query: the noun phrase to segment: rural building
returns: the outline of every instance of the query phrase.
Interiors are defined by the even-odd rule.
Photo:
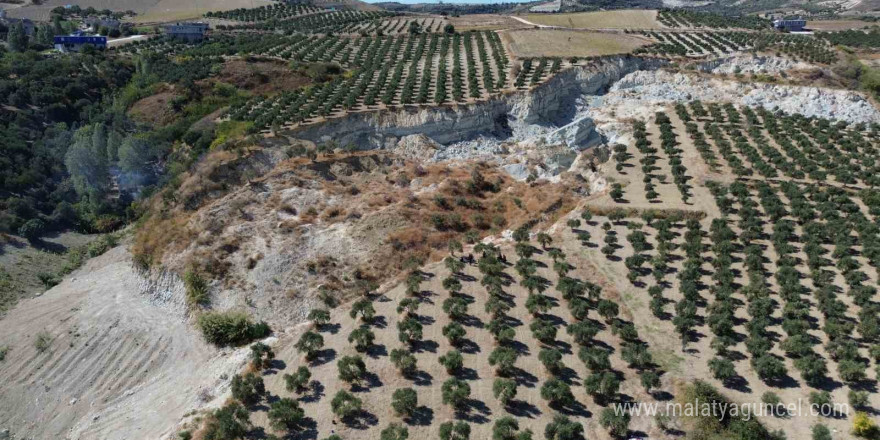
[[[54,37],[54,47],[61,52],[78,52],[88,45],[90,45],[98,49],[105,49],[107,46],[107,38],[103,36],[79,35],[63,35]]]
[[[209,24],[201,22],[182,22],[173,24],[165,25],[163,28],[165,34],[171,37],[182,39],[188,41],[199,41],[203,40]]]
[[[91,28],[93,32],[98,32],[101,28],[114,29],[119,29],[121,25],[120,20],[110,17],[88,17],[83,20],[85,24]]]
[[[802,31],[806,25],[806,20],[800,19],[782,19],[778,20],[774,20],[773,25],[777,30],[791,32],[797,32]]]
[[[14,24],[20,23],[26,35],[31,36],[35,35],[36,28],[35,24],[31,19],[26,19],[12,18],[8,17],[5,10],[0,10],[0,23],[3,23],[7,28],[11,28]]]

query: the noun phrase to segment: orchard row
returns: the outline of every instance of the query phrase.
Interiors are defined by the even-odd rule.
[[[464,102],[475,99],[484,99],[510,87],[508,60],[499,37],[493,32],[466,32],[461,34],[400,35],[393,37],[367,37],[356,39],[333,37],[322,37],[323,42],[306,45],[275,45],[264,53],[268,55],[311,61],[335,61],[355,69],[352,75],[335,79],[304,90],[290,91],[271,98],[258,97],[230,110],[230,118],[255,122],[256,129],[306,122],[315,117],[326,117],[338,112],[374,109],[386,106]]]

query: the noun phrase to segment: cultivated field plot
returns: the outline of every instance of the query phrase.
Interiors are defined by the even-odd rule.
[[[649,123],[634,122],[633,145],[614,146],[611,192],[588,201],[586,208],[569,216],[563,228],[530,235],[527,225],[516,230],[513,245],[477,245],[462,252],[477,256],[472,265],[456,256],[411,272],[403,283],[383,295],[365,296],[346,306],[310,313],[315,324],[280,342],[276,362],[258,362],[252,369],[268,368],[262,380],[250,372],[233,380],[239,398],[252,407],[252,423],[282,435],[289,430],[320,438],[335,433],[344,438],[387,439],[406,430],[411,439],[468,431],[471,438],[511,438],[527,429],[551,439],[560,429],[584,434],[585,438],[668,436],[677,428],[651,417],[617,418],[608,407],[615,402],[668,400],[682,380],[704,379],[738,402],[827,402],[852,405],[853,413],[804,418],[778,412],[760,420],[771,429],[783,429],[790,438],[806,438],[816,422],[847,433],[857,412],[871,413],[880,403],[875,390],[880,360],[880,304],[876,301],[880,260],[880,197],[872,189],[880,127],[776,114],[765,110],[695,102],[660,111]],[[753,421],[749,428],[757,438],[775,438]]]
[[[641,32],[646,36],[657,42],[657,44],[637,49],[636,53],[670,56],[696,56],[721,55],[744,50],[755,50],[786,55],[813,63],[830,64],[836,61],[838,57],[831,44],[822,39],[802,35],[782,34],[774,32],[704,31],[693,31],[685,32],[665,31],[663,32]]]
[[[223,30],[246,31],[281,31],[288,34],[293,33],[349,33],[376,28],[381,24],[381,18],[397,15],[390,12],[378,11],[332,10],[327,10],[322,12],[293,15],[287,18],[275,18],[258,22],[227,25],[219,28]],[[372,23],[372,27],[364,27],[364,23]]]
[[[467,14],[456,17],[449,17],[448,20],[454,26],[457,31],[477,30],[496,30],[528,27],[529,26],[508,16],[491,14]]]
[[[132,19],[136,23],[161,23],[179,20],[197,19],[212,11],[219,11],[236,9],[241,8],[252,8],[274,4],[274,0],[213,0],[209,2],[189,2],[177,0],[160,0]],[[156,0],[150,0],[151,3]]]
[[[659,372],[627,313],[619,308],[613,294],[586,280],[596,270],[580,255],[584,246],[571,231],[563,231],[552,244],[548,235],[501,249],[490,246],[477,246],[475,264],[462,263],[458,256],[411,273],[404,284],[379,297],[367,297],[328,313],[312,312],[323,323],[287,343],[277,355],[286,365],[285,370],[265,377],[266,388],[272,396],[296,400],[308,419],[301,427],[321,439],[334,432],[345,438],[372,439],[386,438],[381,432],[406,427],[410,438],[436,438],[444,423],[458,430],[470,429],[470,438],[508,438],[531,429],[537,438],[553,429],[579,427],[592,439],[600,435],[603,410],[612,402],[622,399],[654,400],[652,392],[661,397]],[[257,411],[252,420],[259,426],[269,426],[266,411]],[[306,366],[309,376],[294,374]],[[650,429],[646,424],[633,429]]]
[[[634,35],[562,30],[554,29],[525,29],[504,32],[503,36],[508,42],[508,46],[513,56],[522,58],[527,57],[585,57],[629,53],[644,46],[651,44],[650,40]]]
[[[146,0],[142,1],[126,0],[48,0],[37,4],[15,5],[4,5],[4,8],[10,17],[21,18],[26,18],[34,20],[49,21],[51,17],[51,10],[59,6],[72,5],[78,5],[84,8],[93,7],[99,10],[107,9],[124,12],[130,10],[139,14],[147,12],[148,10],[158,4],[161,0]]]
[[[738,17],[725,16],[709,13],[699,12],[680,9],[661,10],[656,18],[658,22],[667,27],[680,28],[734,28],[760,30],[770,28],[772,24],[770,20],[760,18],[753,15],[746,15]]]
[[[304,90],[292,90],[271,98],[257,97],[241,106],[232,107],[229,114],[234,119],[253,122],[257,128],[314,121],[314,118],[342,114],[347,111],[368,110],[400,105],[466,102],[487,98],[511,87],[509,76],[510,62],[497,33],[488,31],[456,34],[430,34],[366,37],[291,35],[217,35],[207,44],[189,45],[162,39],[136,43],[119,48],[120,52],[160,51],[191,56],[215,56],[249,54],[312,62],[336,62],[344,67],[354,69],[351,75],[339,76],[332,80]]]
[[[656,29],[664,27],[656,20],[658,11],[646,10],[616,10],[607,11],[576,13],[550,14],[527,14],[520,16],[528,21],[537,24],[569,28],[590,29]]]
[[[308,4],[295,4],[276,3],[254,8],[241,8],[225,11],[213,11],[205,14],[206,17],[245,22],[256,22],[270,20],[283,20],[303,15],[321,12],[326,12],[328,10]]]
[[[444,27],[448,23],[444,17],[436,16],[438,17],[396,17],[362,24],[346,31],[350,33],[370,33],[378,35],[395,35],[414,32],[435,33],[442,32]]]
[[[875,23],[872,23],[860,20],[820,20],[812,21],[807,21],[806,28],[811,30],[820,31],[835,31],[855,29],[860,29],[871,26]]]
[[[679,334],[684,351],[700,357],[685,367],[697,377],[710,376],[740,402],[757,402],[769,391],[786,401],[849,403],[854,411],[873,411],[880,403],[874,390],[880,368],[880,305],[877,301],[878,269],[880,262],[880,229],[875,156],[880,146],[880,126],[855,125],[772,113],[765,110],[695,102],[657,116],[650,124],[636,123],[635,147],[620,147],[615,154],[619,183],[603,208],[628,210],[629,217],[650,206],[682,206],[697,215],[683,230],[642,219],[653,230],[646,239],[639,234],[627,236],[630,246],[614,264],[636,292],[648,291],[650,302],[634,313],[654,316],[661,334]],[[815,418],[769,418],[768,425],[784,428],[791,438],[807,438]],[[848,433],[853,412],[848,418],[835,415],[817,421]]]

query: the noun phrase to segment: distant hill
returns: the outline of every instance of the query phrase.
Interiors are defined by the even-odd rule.
[[[318,6],[329,8],[343,8],[364,11],[378,11],[382,9],[378,6],[358,0],[314,0],[311,2]]]

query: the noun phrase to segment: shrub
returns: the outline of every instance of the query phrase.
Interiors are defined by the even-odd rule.
[[[45,222],[39,219],[30,219],[21,226],[18,231],[19,235],[20,235],[29,241],[33,241],[39,238],[45,231],[46,227]]]
[[[34,344],[36,350],[41,353],[49,349],[50,346],[53,339],[49,333],[45,331],[40,331],[36,336]],[[5,351],[4,356],[5,358]]]
[[[342,419],[347,419],[355,416],[362,411],[362,401],[350,393],[344,390],[339,390],[331,401],[331,409],[333,413]]]
[[[860,437],[869,438],[876,438],[880,433],[880,429],[867,413],[863,412],[857,412],[853,420],[853,425],[852,434]]]
[[[264,322],[253,323],[250,317],[245,312],[227,311],[225,312],[209,312],[201,314],[198,318],[197,325],[208,342],[219,346],[236,345],[241,345],[256,339],[264,338],[272,332],[269,326]]]
[[[282,398],[271,404],[268,413],[268,418],[272,427],[277,430],[292,430],[301,425],[305,418],[304,411],[295,400],[288,398]]]
[[[185,286],[186,302],[189,307],[193,307],[207,305],[210,301],[207,282],[199,273],[191,269],[186,271],[183,281]]]
[[[814,392],[809,393],[809,400],[811,404],[818,407],[827,406],[832,404],[832,397],[829,391]]]
[[[258,402],[265,393],[265,386],[262,378],[254,373],[247,373],[243,376],[238,374],[234,375],[231,384],[232,397],[246,405],[252,405]]]
[[[442,402],[455,408],[462,408],[466,403],[470,396],[471,388],[466,382],[456,378],[452,378],[443,383],[441,388],[442,394]]]
[[[850,390],[848,394],[848,398],[850,405],[856,408],[863,408],[869,406],[869,395],[867,391],[862,391]]]
[[[237,402],[230,402],[221,408],[213,412],[207,420],[205,424],[204,435],[204,440],[222,440],[243,438],[247,433],[250,426],[249,413],[247,409]]]
[[[832,440],[831,432],[826,426],[821,424],[818,424],[813,426],[811,430],[812,434],[812,440]]]
[[[454,422],[443,422],[439,428],[439,436],[441,440],[468,440],[470,437],[471,428],[467,423],[462,421]]]
[[[732,379],[738,376],[737,375],[733,362],[726,358],[714,358],[709,361],[709,366],[714,378],[719,380],[726,384]]]
[[[293,391],[300,392],[306,389],[311,378],[311,374],[307,367],[303,366],[300,366],[293,375],[289,374],[284,374],[283,378],[285,381],[287,391]]]
[[[309,311],[308,320],[313,321],[316,325],[321,326],[326,325],[330,320],[330,315],[329,311],[321,309],[313,309]]]

